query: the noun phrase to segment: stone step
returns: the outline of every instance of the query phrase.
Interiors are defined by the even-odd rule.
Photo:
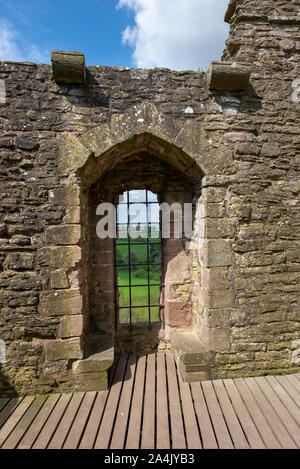
[[[108,371],[114,361],[114,348],[112,342],[108,340],[99,341],[98,337],[98,344],[93,340],[89,345],[89,354],[87,358],[80,360],[74,361],[72,368],[75,381],[75,386],[82,391],[100,391],[108,389]]]
[[[177,331],[173,333],[170,339],[171,345],[171,349],[174,355],[180,372],[184,381],[189,381],[187,382],[208,380],[210,377],[210,367],[211,355],[195,331],[190,330],[188,331]]]

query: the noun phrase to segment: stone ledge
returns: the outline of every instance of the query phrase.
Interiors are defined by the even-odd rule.
[[[93,341],[90,345],[90,354],[87,358],[75,361],[72,366],[73,377],[75,385],[76,391],[102,391],[108,389],[108,371],[114,361],[114,346],[108,341],[102,342],[100,351],[95,348],[95,344]],[[96,345],[99,347],[99,340]]]
[[[174,355],[180,372],[184,381],[192,382],[193,381],[200,381],[209,379],[210,373],[210,368],[211,354],[202,342],[200,338],[192,329],[188,331],[178,331],[173,333],[170,339],[171,345],[171,349]]]
[[[114,348],[112,345],[111,347],[100,352],[95,353],[91,355],[85,359],[79,360],[73,363],[72,369],[74,374],[82,374],[99,372],[108,370],[112,365],[114,361]]]

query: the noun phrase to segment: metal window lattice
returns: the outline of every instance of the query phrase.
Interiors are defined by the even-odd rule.
[[[162,286],[161,282],[162,250],[161,227],[161,217],[159,214],[159,220],[153,223],[149,218],[149,207],[154,204],[159,205],[157,201],[153,201],[153,195],[149,190],[135,192],[145,192],[145,200],[132,202],[131,197],[132,191],[126,190],[123,195],[126,201],[118,203],[117,218],[117,237],[115,241],[115,251],[116,307],[117,307],[116,324],[117,328],[119,323],[132,325],[146,321],[151,328],[151,323],[158,322],[161,315],[161,310],[163,306],[160,300]],[[146,220],[131,223],[130,216],[130,206],[135,204],[144,205],[146,210]],[[129,237],[129,225],[142,225],[147,227],[148,237],[136,239]],[[139,304],[134,304],[133,297],[134,288],[143,287],[147,290],[147,303]],[[145,250],[146,258],[145,262],[136,262],[132,261],[132,251],[135,246],[145,246]],[[138,267],[143,267],[146,271],[147,280],[140,283],[133,283],[134,271]],[[134,311],[142,308],[147,311],[147,320],[140,321],[135,319],[134,315]],[[124,284],[120,283],[119,269],[128,267],[128,283]],[[128,289],[129,296],[127,305],[120,305],[121,289]],[[122,204],[127,206],[127,222],[120,221],[120,215],[119,208]],[[151,246],[158,246],[157,252],[161,261],[157,262],[151,261]],[[158,237],[154,240],[148,236],[152,225],[158,226]],[[151,299],[151,288],[155,286],[158,291],[157,298],[157,302],[152,304]],[[158,270],[159,282],[151,280],[151,270],[154,266]],[[128,262],[124,262],[120,261],[120,245],[124,251],[126,251]],[[121,320],[122,311],[128,313],[128,321]],[[151,309],[157,308],[158,316],[157,320],[153,317]],[[125,242],[119,235],[121,226],[123,229],[123,234],[126,233]],[[149,202],[149,193],[152,196]]]

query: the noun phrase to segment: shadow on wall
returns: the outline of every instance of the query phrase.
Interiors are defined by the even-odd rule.
[[[17,394],[16,390],[15,389],[11,384],[8,377],[6,376],[3,365],[0,362],[0,398],[3,397],[7,397],[16,396]]]
[[[256,92],[256,91],[250,83],[247,88],[247,93],[243,92],[219,92],[214,91],[213,94],[216,101],[227,115],[228,116],[233,116],[239,112],[257,112],[262,109],[262,99]]]
[[[61,83],[57,83],[60,89],[63,96],[65,96],[72,105],[76,105],[81,107],[94,108],[109,108],[109,100],[108,98],[101,89],[101,83],[95,79],[94,75],[90,73],[90,71],[86,68],[86,85],[69,84]]]

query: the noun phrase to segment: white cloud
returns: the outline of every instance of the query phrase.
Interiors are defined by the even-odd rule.
[[[11,23],[5,20],[0,18],[0,61],[6,61],[4,60],[13,61],[29,61],[39,63],[45,63],[49,62],[50,55],[40,50],[38,46],[34,44],[27,42],[16,30]]]
[[[118,8],[126,7],[134,11],[135,26],[129,26],[122,32],[122,42],[134,47],[133,56],[134,64],[141,68],[166,67],[177,70],[192,69],[197,69],[201,67],[207,67],[212,60],[219,60],[225,45],[225,41],[228,35],[228,26],[224,22],[224,16],[229,0],[119,0]]]

